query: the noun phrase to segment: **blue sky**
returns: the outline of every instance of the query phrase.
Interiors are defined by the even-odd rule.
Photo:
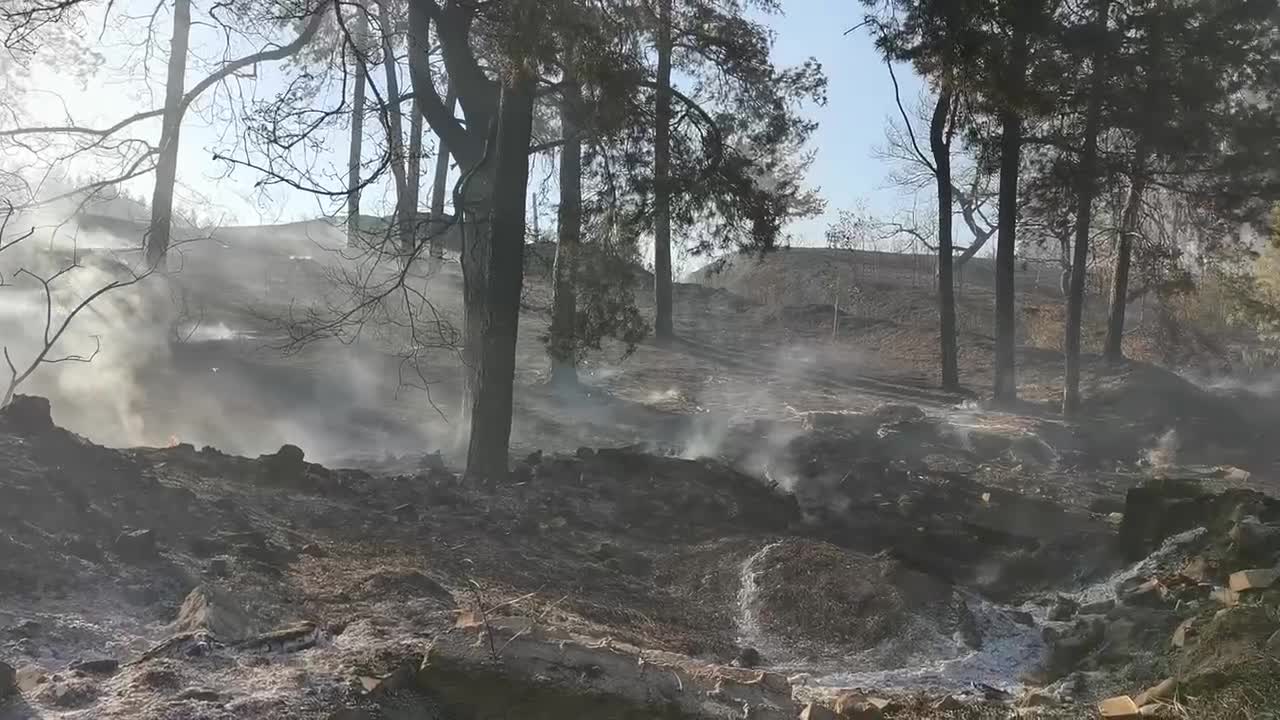
[[[885,187],[886,166],[871,156],[875,147],[882,144],[887,120],[896,112],[890,78],[865,29],[843,34],[862,20],[864,10],[859,2],[834,3],[827,0],[783,0],[784,16],[769,19],[777,34],[775,57],[780,64],[795,64],[813,55],[821,62],[829,80],[828,105],[809,111],[820,122],[813,144],[818,150],[810,176],[811,183],[821,188],[827,200],[827,212],[821,217],[795,224],[791,230],[799,244],[823,244],[825,229],[838,210],[862,203],[873,212],[888,213],[902,202],[895,190]],[[911,104],[923,89],[921,81],[905,67],[897,72],[904,101]]]

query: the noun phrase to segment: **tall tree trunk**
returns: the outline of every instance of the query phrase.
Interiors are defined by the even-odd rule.
[[[474,168],[462,199],[462,207],[456,207],[454,212],[461,215],[460,249],[459,258],[463,280],[463,324],[461,358],[463,367],[463,394],[458,423],[459,439],[465,445],[474,428],[472,417],[475,397],[481,384],[480,376],[485,309],[489,292],[489,275],[495,171],[493,158]]]
[[[424,124],[422,115],[416,108],[416,98],[411,113],[408,156],[407,161],[407,197],[406,204],[409,214],[410,229],[413,236],[413,252],[417,253],[417,242],[422,236],[419,208],[421,176],[422,147]]]
[[[655,114],[654,181],[654,237],[655,334],[661,341],[674,337],[673,320],[673,285],[671,255],[670,131],[672,117],[671,100],[672,0],[659,0],[657,51],[657,85]]]
[[[356,48],[353,53],[356,58],[352,108],[348,171],[347,216],[347,243],[349,248],[357,245],[360,234],[359,218],[361,195],[361,170],[366,82],[366,68],[362,49]],[[367,17],[363,9],[357,8],[354,35],[359,41],[367,35]]]
[[[1104,83],[1104,66],[1106,62],[1106,36],[1110,2],[1106,0],[1098,0],[1095,19],[1092,24],[1092,33],[1096,49],[1092,59],[1088,104],[1086,112],[1085,138],[1078,169],[1075,233],[1065,332],[1065,377],[1062,410],[1065,417],[1077,414],[1080,403],[1080,364],[1082,327],[1093,203],[1097,188],[1097,151]]]
[[[390,152],[390,164],[396,188],[396,212],[395,223],[401,253],[406,263],[412,256],[414,245],[413,223],[412,216],[417,204],[409,205],[410,193],[406,173],[403,134],[403,125],[394,39],[391,33],[392,26],[386,0],[379,0],[378,4],[384,69],[386,81],[385,120]]]
[[[1149,78],[1146,90],[1148,111],[1146,122],[1136,143],[1135,155],[1128,194],[1122,216],[1109,301],[1107,328],[1103,354],[1108,363],[1121,363],[1124,359],[1122,343],[1126,318],[1127,305],[1130,301],[1128,286],[1132,260],[1133,242],[1139,231],[1142,202],[1148,183],[1148,168],[1151,158],[1149,136],[1154,131],[1159,115],[1157,108],[1163,91],[1161,68],[1164,44],[1164,32],[1158,17],[1152,29],[1152,36],[1147,59]]]
[[[466,469],[467,477],[490,481],[506,478],[512,418],[516,346],[523,279],[523,262],[529,165],[529,151],[535,83],[534,77],[526,71],[518,71],[517,75],[503,84],[500,98],[494,162],[493,202],[487,265],[487,287],[483,302],[474,312],[481,341],[471,396],[471,426]]]
[[[959,387],[956,315],[953,273],[952,182],[950,147],[947,127],[953,100],[952,92],[944,81],[932,115],[930,129],[930,143],[935,166],[938,214],[938,283],[939,295],[941,374],[942,388],[956,391]]]
[[[469,47],[469,34],[475,8],[469,4],[446,3],[437,20],[437,31],[449,76],[451,97],[447,103],[436,94],[430,59],[426,51],[431,21],[424,2],[411,2],[408,6],[410,45],[409,67],[420,109],[437,136],[447,141],[449,154],[456,158],[461,176],[453,201],[461,238],[460,260],[463,282],[463,319],[462,338],[463,390],[457,427],[458,448],[469,446],[475,411],[484,388],[483,347],[489,306],[491,239],[496,174],[494,152],[498,123],[496,117],[500,96],[499,87],[486,78]],[[453,117],[454,99],[462,106],[465,124]],[[436,207],[443,209],[443,183],[436,183],[441,197]],[[493,463],[506,463],[505,453]],[[523,205],[524,190],[517,191]],[[522,182],[527,188],[527,171]]]
[[[582,148],[575,115],[581,111],[579,104],[580,90],[567,72],[561,83],[566,87],[560,109],[560,115],[563,141],[559,169],[558,241],[553,270],[553,294],[549,349],[551,364],[550,382],[556,387],[574,387],[578,382],[576,367],[576,285],[578,254],[581,229],[581,160]],[[566,68],[572,65],[570,53],[566,51]]]
[[[1002,138],[999,181],[997,247],[995,267],[996,296],[995,301],[994,401],[998,404],[1011,404],[1017,401],[1016,364],[1015,264],[1018,203],[1018,182],[1021,163],[1022,135],[1022,111],[1013,105],[1022,95],[1025,83],[1025,67],[1028,55],[1028,40],[1025,27],[1020,21],[1015,27],[1012,47],[1007,69],[1009,103],[1001,113]]]
[[[167,265],[167,256],[171,237],[173,206],[181,124],[184,110],[183,106],[185,73],[191,24],[191,0],[175,0],[173,32],[167,70],[165,101],[159,152],[156,168],[156,177],[153,193],[150,225],[146,245],[147,266],[163,271]]]
[[[436,155],[430,209],[433,219],[439,220],[443,218],[447,189],[446,185],[450,159],[449,148],[442,138],[438,144],[438,150]],[[446,106],[450,114],[454,111],[456,100],[451,83],[445,101]]]
[[[1134,239],[1137,235],[1140,222],[1142,200],[1147,186],[1146,171],[1149,153],[1144,142],[1140,141],[1131,182],[1121,220],[1115,264],[1110,291],[1107,326],[1103,355],[1107,362],[1116,364],[1124,361],[1122,343],[1126,318],[1127,305],[1130,301],[1128,290]]]
[[[446,226],[444,219],[444,209],[446,196],[450,154],[449,149],[444,139],[440,138],[435,162],[431,201],[430,246],[431,263],[433,273],[439,266],[439,262],[444,256]],[[456,102],[455,92],[451,81],[446,92],[445,104],[448,112],[453,114]]]

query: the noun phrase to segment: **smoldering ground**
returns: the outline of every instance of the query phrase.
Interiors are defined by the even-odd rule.
[[[164,445],[180,441],[250,456],[273,451],[286,442],[301,446],[312,460],[353,464],[442,450],[449,461],[460,459],[460,354],[431,322],[461,327],[461,271],[454,257],[436,275],[412,280],[435,314],[409,316],[391,303],[314,342],[296,342],[295,334],[347,310],[361,297],[349,283],[358,276],[375,285],[395,276],[397,265],[347,248],[344,230],[320,221],[281,226],[219,228],[181,240],[170,277],[155,276],[100,297],[76,319],[58,345],[57,354],[97,354],[91,363],[61,363],[39,367],[21,390],[51,396],[60,422],[96,441],[115,446]],[[727,456],[750,472],[790,487],[796,472],[778,459],[808,412],[867,411],[884,402],[907,402],[952,419],[954,433],[991,418],[985,409],[957,409],[958,398],[922,388],[926,381],[881,364],[872,348],[864,350],[856,327],[832,343],[828,315],[796,317],[784,326],[770,320],[777,310],[722,291],[684,283],[676,287],[681,340],[670,346],[643,342],[629,358],[616,343],[588,357],[581,367],[582,387],[566,395],[546,388],[545,311],[524,307],[519,336],[513,440],[515,453],[643,443],[663,452],[690,458]],[[139,239],[66,224],[56,233],[46,229],[0,256],[6,279],[23,265],[54,272],[79,247],[81,267],[61,278],[54,295],[54,317],[62,317],[79,299],[137,264]],[[28,278],[0,291],[0,322],[15,357],[30,357],[42,336],[43,289]],[[1030,443],[1068,451],[1057,435]],[[525,284],[534,292],[545,292],[543,277],[528,277]],[[647,294],[636,292],[644,313]]]
[[[0,336],[19,374],[49,345],[46,358],[16,390],[51,397],[60,423],[101,443],[117,446],[161,446],[181,441],[248,455],[269,452],[287,442],[303,445],[316,460],[359,452],[420,452],[444,422],[430,413],[379,413],[402,390],[403,361],[375,342],[333,342],[287,354],[279,323],[287,308],[333,301],[313,289],[323,277],[316,269],[297,271],[299,250],[311,249],[317,256],[330,257],[301,232],[266,253],[286,268],[267,268],[261,252],[246,252],[239,246],[245,232],[214,233],[181,241],[170,262],[171,274],[146,273],[136,239],[32,215],[17,223],[36,230],[0,255],[5,285],[0,291]],[[83,300],[113,283],[125,284],[101,294],[76,312]],[[74,311],[61,336],[57,331]]]
[[[395,263],[347,248],[343,231],[322,221],[267,228],[236,227],[190,233],[179,242],[169,273],[101,296],[78,316],[58,343],[59,354],[96,354],[91,362],[40,366],[21,390],[51,396],[60,422],[98,442],[118,446],[161,446],[178,441],[251,455],[273,451],[285,442],[299,445],[315,460],[352,462],[443,450],[449,458],[460,445],[461,357],[440,328],[409,328],[414,320],[461,326],[461,274],[456,259],[414,288],[438,315],[410,317],[392,303],[379,304],[376,314],[354,315],[328,333],[306,334],[346,312],[397,272]],[[696,308],[708,291],[725,312],[687,314],[689,338],[714,338],[713,342],[685,341],[670,349],[644,343],[630,358],[610,343],[583,364],[584,387],[567,395],[546,389],[545,314],[527,307],[521,319],[514,442],[518,450],[572,450],[576,447],[644,442],[685,457],[719,457],[736,428],[763,419],[793,418],[805,410],[868,409],[883,400],[857,379],[881,371],[864,352],[826,345],[820,336],[781,336],[762,342],[753,309],[719,291],[682,284],[682,307]],[[25,265],[55,272],[75,248],[81,267],[62,277],[52,296],[54,319],[64,316],[86,294],[139,268],[139,239],[68,223],[28,239],[0,259],[8,273]],[[30,357],[41,341],[42,288],[28,283],[4,289],[5,338],[16,354]],[[772,460],[795,427],[780,423],[744,462],[752,472],[788,476]]]

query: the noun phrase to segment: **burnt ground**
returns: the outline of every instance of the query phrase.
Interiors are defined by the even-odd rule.
[[[1095,488],[1081,481],[1078,502],[1061,503],[1007,486],[1015,474],[1086,478],[1017,433],[959,428],[901,404],[862,414],[820,413],[800,417],[784,441],[777,428],[757,426],[726,445],[733,461],[687,460],[629,447],[526,457],[508,483],[467,484],[431,456],[390,461],[382,468],[342,470],[311,464],[290,449],[256,459],[228,456],[212,448],[106,450],[51,424],[38,400],[23,400],[0,419],[0,503],[5,531],[0,565],[0,649],[18,675],[20,694],[3,707],[7,717],[331,717],[344,708],[365,717],[474,717],[469,705],[435,694],[430,683],[382,689],[378,684],[451,632],[461,614],[529,617],[563,632],[677,654],[710,667],[756,664],[791,676],[793,697],[834,698],[840,686],[870,687],[903,698],[902,716],[918,717],[924,697],[950,697],[969,713],[1010,712],[1026,687],[1049,686],[1057,702],[1086,702],[1175,673],[1237,693],[1230,676],[1243,661],[1268,663],[1261,648],[1278,616],[1258,600],[1248,630],[1221,628],[1226,647],[1169,657],[1168,635],[1183,617],[1199,618],[1210,639],[1219,631],[1210,600],[1171,580],[1187,555],[1199,552],[1212,565],[1205,579],[1221,583],[1232,570],[1272,563],[1280,546],[1280,503],[1236,486],[1265,482],[1234,469],[1163,468],[1159,472],[1198,479],[1125,496],[1125,489],[1151,481],[1152,472],[1132,469]],[[191,622],[182,602],[197,585],[223,600],[235,622]],[[1101,615],[1055,616],[1056,595],[1079,593],[1081,604],[1099,593],[1122,600]],[[1156,600],[1124,600],[1145,577],[1163,577],[1171,590]],[[1260,541],[1243,554],[1236,525],[1245,520]],[[1170,554],[1160,542],[1205,526]]]
[[[68,427],[111,446],[164,445],[177,439],[253,456],[292,442],[330,464],[364,464],[397,455],[439,450],[456,462],[459,359],[456,350],[433,346],[449,338],[427,333],[415,340],[367,326],[349,325],[344,338],[294,346],[288,339],[310,307],[346,307],[349,288],[336,278],[355,269],[336,230],[315,222],[272,229],[232,228],[215,233],[213,242],[185,246],[182,269],[167,286],[156,285],[144,296],[106,305],[83,330],[104,337],[103,351],[92,366],[63,365],[55,372],[37,374],[25,391],[54,399]],[[884,402],[910,402],[934,414],[952,413],[964,401],[984,397],[990,384],[989,302],[979,276],[970,279],[962,372],[968,391],[958,396],[936,390],[936,313],[928,284],[892,272],[862,273],[861,303],[841,310],[840,333],[832,338],[832,308],[805,287],[822,285],[799,250],[770,256],[765,271],[788,282],[786,297],[759,296],[755,274],[727,289],[678,283],[675,322],[679,341],[667,347],[644,341],[630,356],[615,342],[585,357],[582,367],[583,392],[557,396],[545,386],[548,364],[543,344],[549,303],[545,251],[529,261],[519,343],[514,439],[518,452],[648,442],[694,456],[717,456],[731,429],[759,420],[777,423],[809,411],[869,410]],[[1213,393],[1145,361],[1114,369],[1086,357],[1084,393],[1092,415],[1109,414],[1118,426],[1139,418],[1142,432],[1122,438],[1148,448],[1168,429],[1224,433],[1235,450],[1241,424],[1257,425],[1268,407],[1247,393],[1213,407]],[[1018,361],[1024,408],[998,422],[1053,421],[1061,383],[1061,355],[1033,341],[1024,321]],[[461,318],[461,277],[457,262],[449,262],[424,284],[438,316],[456,325]],[[1050,305],[1056,300],[1024,282],[1025,304]],[[1214,452],[1198,461],[1257,465],[1268,458],[1224,458]],[[642,281],[633,288],[642,313],[650,313],[649,291]],[[90,400],[86,394],[105,386],[112,390],[106,400]],[[1068,432],[1090,431],[1088,421]],[[990,423],[993,413],[975,413]]]
[[[1027,403],[1013,411],[993,411],[970,397],[937,392],[924,357],[933,340],[921,319],[849,312],[833,342],[828,307],[769,305],[718,288],[678,286],[677,344],[641,346],[623,362],[615,345],[584,362],[582,392],[562,394],[547,389],[541,340],[545,285],[531,272],[521,335],[515,434],[519,462],[510,482],[478,487],[456,477],[448,408],[455,406],[456,358],[444,349],[430,354],[431,397],[399,387],[402,367],[389,340],[316,344],[282,356],[277,319],[298,292],[325,284],[315,266],[293,263],[290,272],[239,283],[244,302],[219,300],[217,272],[179,280],[201,320],[192,333],[151,344],[143,362],[109,366],[116,404],[85,399],[82,383],[49,383],[54,418],[95,441],[135,449],[111,450],[27,416],[0,422],[0,656],[16,670],[20,694],[0,711],[14,717],[659,717],[654,708],[570,711],[506,691],[524,687],[515,657],[487,685],[501,706],[399,672],[455,637],[460,618],[516,615],[589,641],[673,653],[700,668],[689,679],[737,664],[786,675],[787,699],[833,701],[842,687],[865,687],[900,701],[893,717],[936,717],[940,700],[961,702],[955,712],[1007,718],[1017,703],[1033,702],[1062,717],[1093,716],[1092,701],[1177,676],[1195,690],[1179,706],[1224,709],[1220,717],[1276,699],[1265,682],[1274,602],[1255,594],[1241,624],[1206,592],[1233,571],[1275,563],[1268,542],[1243,553],[1242,532],[1266,538],[1275,519],[1262,495],[1275,489],[1274,407],[1253,396],[1208,390],[1151,363],[1086,367],[1086,416],[1070,423],[1051,410],[1061,356],[1026,345],[1019,353]],[[599,681],[602,664],[558,666],[538,670],[578,689]],[[445,315],[458,313],[456,264],[429,283]],[[231,608],[192,616],[181,607],[197,586]],[[1210,642],[1169,649],[1172,628],[1190,619]],[[1213,564],[1195,583],[1179,580],[1185,561],[1198,556]],[[525,643],[518,632],[488,652],[513,657]],[[1147,492],[1132,489],[1168,475],[1192,482]],[[1161,592],[1129,597],[1143,579],[1161,579]],[[276,450],[296,442],[318,466]],[[1055,612],[1061,594],[1083,607]],[[740,718],[741,707],[709,715]]]

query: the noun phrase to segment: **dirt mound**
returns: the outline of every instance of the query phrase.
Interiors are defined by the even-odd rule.
[[[771,458],[766,472],[793,493],[802,512],[820,528],[815,534],[837,545],[873,555],[887,550],[909,567],[956,584],[975,586],[999,598],[1017,597],[1033,588],[1048,588],[1067,580],[1082,581],[1113,568],[1110,526],[1087,509],[1088,501],[1056,502],[1043,494],[1068,492],[1037,435],[958,426],[908,405],[886,405],[867,413],[806,413],[800,421],[809,431],[796,433]],[[762,431],[766,437],[780,434],[776,429]],[[741,449],[749,459],[755,446]],[[1069,492],[1081,494],[1077,484]]]
[[[557,243],[550,241],[537,241],[525,244],[524,257],[526,279],[537,279],[548,282],[552,278],[557,247]],[[618,258],[609,266],[620,272],[620,278],[627,278],[631,282],[637,284],[652,283],[652,276],[639,261]],[[605,260],[605,253],[601,247],[592,243],[582,244],[578,250],[581,263],[586,267],[600,267]]]
[[[923,255],[821,248],[795,247],[764,253],[748,253],[729,255],[715,260],[690,274],[690,280],[717,287],[723,287],[762,303],[785,305],[831,304],[833,296],[840,290],[854,286],[887,287],[902,285],[927,289],[933,286],[934,258]],[[994,280],[990,261],[975,258],[966,268],[965,284],[990,287]],[[1020,282],[1021,288],[1033,284]]]
[[[872,556],[851,552],[828,543],[789,539],[772,546],[745,570],[754,574],[755,597],[746,599],[749,611],[754,613],[762,630],[773,637],[784,638],[796,653],[828,653],[861,654],[874,650],[887,668],[910,657],[921,650],[914,644],[950,637],[959,632],[975,645],[980,644],[967,609],[949,584],[908,568],[886,555]]]
[[[1270,449],[1264,439],[1270,429],[1260,421],[1259,412],[1226,395],[1206,390],[1171,371],[1149,364],[1132,362],[1120,371],[1098,373],[1085,394],[1085,411],[1107,418],[1122,418],[1148,434],[1150,440],[1170,430],[1175,430],[1182,448],[1194,462],[1212,461],[1221,462]],[[1234,455],[1224,455],[1224,448],[1234,449]]]

